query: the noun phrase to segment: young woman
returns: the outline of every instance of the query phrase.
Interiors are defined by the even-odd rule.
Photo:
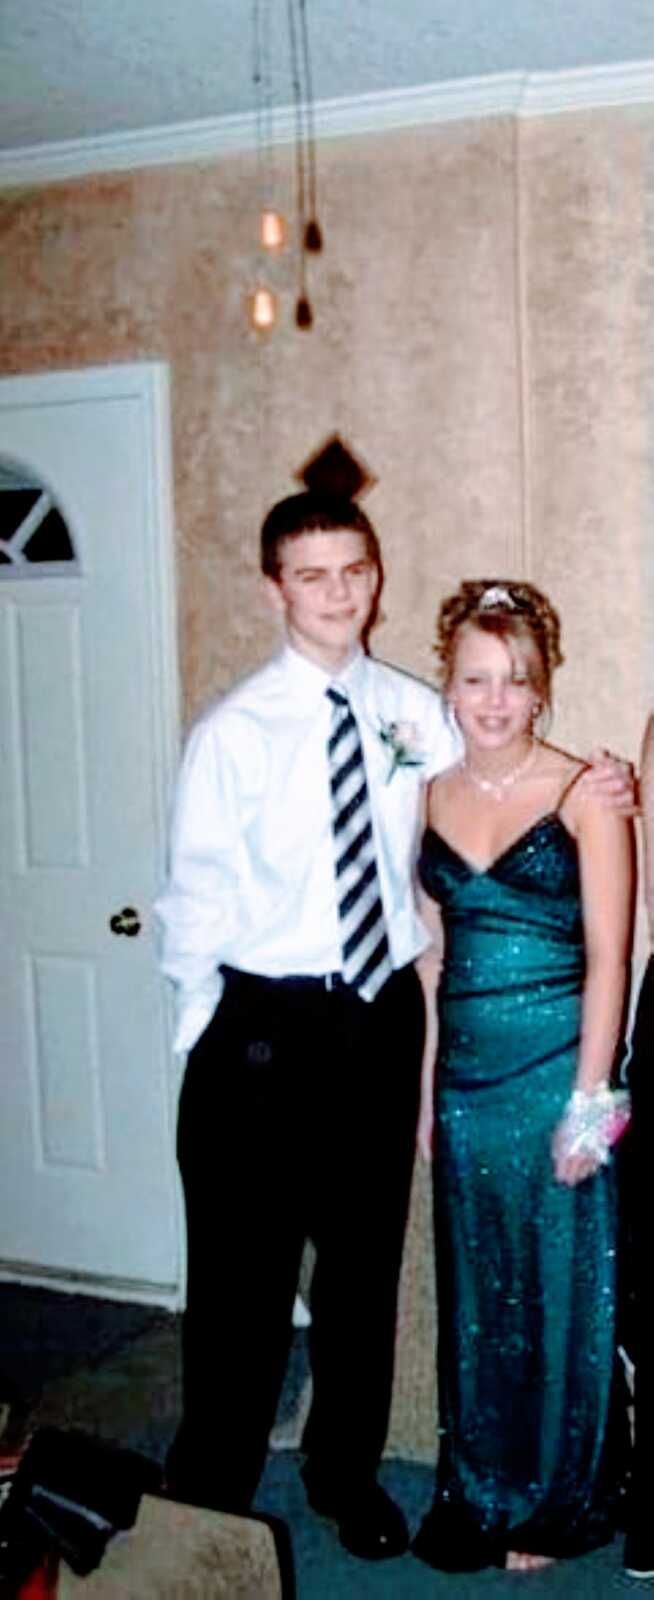
[[[599,1545],[613,1534],[617,1478],[612,1424],[613,1402],[616,1216],[610,1152],[617,1108],[608,1083],[621,1030],[631,929],[632,857],[629,823],[594,795],[581,762],[536,736],[549,709],[552,672],[561,661],[558,616],[533,585],[501,581],[465,583],[440,609],[439,647],[446,697],[464,740],[460,764],[432,782],[419,873],[427,904],[442,929],[443,956],[438,999],[438,1054],[434,1097],[434,1040],[425,1058],[419,1137],[422,1154],[430,1153],[434,1123],[435,1220],[439,1311],[440,1450],[434,1506],[414,1541],[414,1552],[435,1567],[467,1571],[492,1563],[528,1570]],[[423,958],[423,980],[434,991],[432,956]]]

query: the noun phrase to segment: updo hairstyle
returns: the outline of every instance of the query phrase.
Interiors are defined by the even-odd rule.
[[[504,579],[463,581],[457,592],[443,600],[438,617],[436,651],[439,660],[441,685],[446,690],[451,680],[456,647],[461,628],[468,625],[499,637],[506,645],[513,660],[513,645],[533,645],[536,657],[526,663],[531,686],[540,699],[543,708],[551,709],[551,680],[553,672],[564,660],[560,646],[560,624],[558,614],[545,595],[532,584]]]

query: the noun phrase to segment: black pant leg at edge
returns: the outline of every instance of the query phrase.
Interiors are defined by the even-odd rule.
[[[652,1241],[652,1219],[654,1215],[654,957],[650,957],[641,988],[633,1031],[630,1082],[632,1097],[632,1124],[629,1136],[629,1171],[627,1184],[631,1241],[632,1281],[633,1355],[636,1369],[635,1386],[635,1443],[632,1465],[632,1503],[635,1513],[651,1516],[654,1505],[654,1277]]]

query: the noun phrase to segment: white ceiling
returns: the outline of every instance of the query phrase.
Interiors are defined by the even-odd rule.
[[[285,106],[293,99],[288,50],[287,0],[0,0],[0,151],[84,139],[252,112],[255,100],[252,77],[254,4],[270,17],[272,37],[270,81],[274,102]],[[312,48],[314,98],[320,101],[519,71],[539,73],[654,59],[654,0],[305,0]]]

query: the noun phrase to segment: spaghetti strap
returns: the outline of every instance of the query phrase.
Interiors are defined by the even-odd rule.
[[[564,785],[553,813],[554,816],[558,817],[565,802],[579,780],[589,768],[590,764],[587,761],[580,764],[579,768]]]

